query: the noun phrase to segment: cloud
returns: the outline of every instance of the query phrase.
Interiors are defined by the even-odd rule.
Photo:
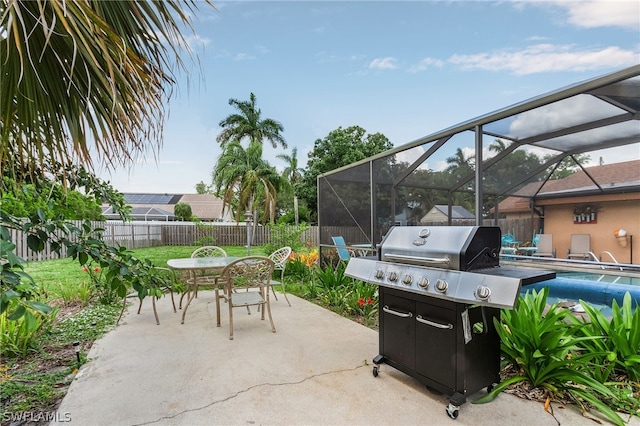
[[[397,65],[394,63],[397,61],[396,58],[390,57],[386,57],[384,58],[377,58],[372,60],[368,66],[369,69],[397,69]]]
[[[489,53],[481,53],[470,55],[454,55],[449,58],[448,62],[466,70],[509,71],[517,75],[525,75],[546,72],[569,71],[580,71],[626,67],[636,64],[638,59],[638,52],[623,49],[616,46],[587,50],[574,50],[572,45],[539,44],[528,47],[523,50],[514,50],[510,49]]]
[[[430,68],[434,67],[441,68],[444,66],[444,62],[441,60],[427,57],[421,60],[418,64],[411,66],[408,70],[409,73],[415,73],[425,71]]]
[[[554,3],[560,7],[566,9],[568,16],[567,21],[571,24],[580,27],[587,28],[591,28],[607,26],[622,27],[637,31],[640,26],[640,2],[633,0],[621,1],[600,0],[596,1],[563,1]]]
[[[255,59],[255,56],[244,53],[237,53],[232,60],[237,61],[251,60]]]

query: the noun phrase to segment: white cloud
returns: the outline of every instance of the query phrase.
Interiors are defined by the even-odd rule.
[[[368,68],[373,69],[396,69],[397,67],[398,66],[394,63],[397,61],[396,58],[390,57],[387,57],[383,58],[377,58],[371,61],[368,67]]]
[[[421,71],[425,71],[430,68],[435,67],[439,68],[443,67],[444,63],[443,61],[438,59],[428,57],[421,60],[418,64],[411,66],[407,71],[411,73],[416,73]]]
[[[519,51],[509,49],[495,52],[469,55],[453,55],[447,61],[466,70],[509,71],[517,75],[524,75],[545,72],[568,71],[579,71],[618,68],[634,65],[638,62],[639,52],[625,50],[616,46],[587,50],[573,50],[575,46],[567,45],[538,44]]]
[[[256,59],[254,58],[256,57],[245,53],[238,53],[234,56],[233,60],[236,61],[240,61]]]
[[[628,28],[636,31],[640,26],[640,2],[633,0],[621,1],[600,0],[596,1],[564,1],[555,3],[560,7],[565,8],[568,14],[568,23],[579,27],[590,28],[608,26],[614,26]]]

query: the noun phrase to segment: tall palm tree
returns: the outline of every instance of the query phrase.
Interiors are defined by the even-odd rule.
[[[264,213],[262,221],[274,220],[277,192],[281,179],[274,167],[262,159],[262,144],[253,140],[245,151],[239,141],[235,140],[226,144],[215,166],[213,173],[213,182],[216,189],[216,195],[222,197],[226,209],[235,206],[235,219],[240,221],[244,212],[249,211],[257,217],[256,201],[261,200]]]
[[[166,103],[175,82],[175,71],[185,70],[180,54],[188,51],[185,37],[180,33],[183,27],[192,28],[188,17],[198,10],[198,2],[174,0],[147,2],[68,0],[1,0],[0,5],[0,62],[2,68],[0,82],[0,160],[4,172],[19,180],[60,162],[62,175],[69,164],[81,163],[90,169],[95,161],[109,168],[130,164],[150,148],[158,149],[161,145]]]
[[[447,169],[448,171],[452,171],[458,168],[462,168],[469,171],[473,166],[475,156],[469,156],[467,157],[464,153],[461,148],[458,148],[453,156],[447,158],[446,161],[449,165]]]
[[[250,92],[250,101],[240,101],[236,99],[229,99],[229,104],[239,111],[230,115],[218,124],[223,129],[216,139],[223,148],[228,143],[235,140],[241,141],[247,137],[250,142],[255,141],[260,143],[267,139],[275,149],[280,144],[282,148],[286,149],[287,145],[285,140],[280,133],[284,131],[283,125],[279,122],[269,118],[261,119],[261,111],[256,105],[256,96]]]
[[[282,175],[289,183],[293,189],[294,199],[294,209],[295,225],[299,224],[298,198],[297,195],[296,184],[302,180],[303,169],[298,167],[297,148],[293,148],[291,155],[285,154],[280,154],[275,157],[286,162],[287,165],[283,171]]]

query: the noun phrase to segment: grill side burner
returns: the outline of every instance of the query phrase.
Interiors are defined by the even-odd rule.
[[[373,375],[377,377],[381,363],[386,363],[411,376],[427,386],[449,396],[450,403],[445,411],[452,418],[457,418],[460,406],[466,401],[466,396],[499,382],[500,360],[500,340],[492,321],[500,318],[500,308],[513,309],[522,285],[553,278],[555,274],[548,271],[500,268],[498,255],[501,242],[500,228],[495,227],[393,227],[379,247],[377,260],[369,258],[351,258],[344,274],[379,286],[379,353],[374,359]]]

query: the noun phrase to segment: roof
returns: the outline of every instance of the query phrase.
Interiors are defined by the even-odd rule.
[[[212,194],[180,194],[136,193],[123,193],[126,204],[132,206],[132,213],[137,211],[140,215],[136,214],[132,214],[136,220],[145,220],[145,212],[153,208],[159,217],[164,217],[169,215],[175,219],[174,212],[175,205],[181,202],[188,204],[191,207],[193,215],[202,220],[219,220],[224,219],[222,214],[223,210],[223,201]],[[110,206],[103,206],[104,215],[109,218]],[[166,220],[164,219],[152,219],[155,220]]]
[[[499,203],[498,212],[505,212],[530,211],[529,198],[543,199],[565,197],[569,195],[584,195],[590,193],[601,193],[600,187],[611,192],[615,188],[622,190],[632,187],[632,192],[636,192],[640,184],[640,160],[600,165],[586,168],[561,179],[530,183],[519,190],[512,196]]]
[[[452,206],[452,219],[474,219],[475,215],[467,210],[461,206]],[[431,210],[435,209],[439,211],[446,217],[448,217],[448,205],[435,205]]]
[[[151,207],[132,207],[130,214],[133,220],[156,221],[174,221],[176,218],[173,213],[159,208]],[[114,213],[110,206],[103,206],[102,213],[108,220],[121,220],[119,214]]]

